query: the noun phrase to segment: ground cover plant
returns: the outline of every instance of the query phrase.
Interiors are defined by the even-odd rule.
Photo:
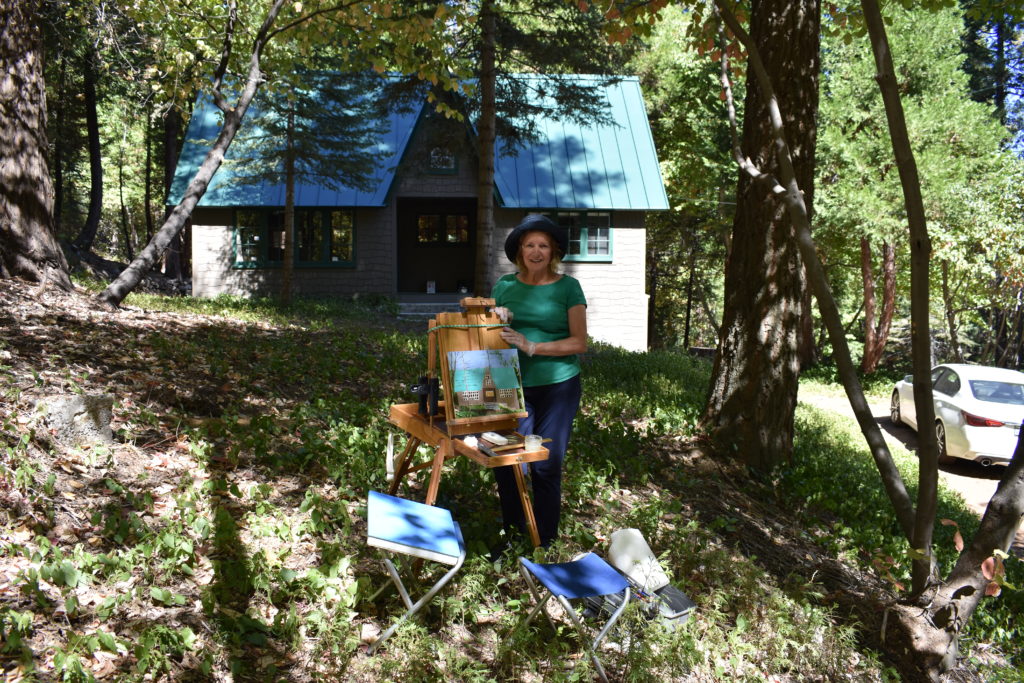
[[[398,322],[386,301],[299,301],[285,309],[267,301],[133,296],[121,312],[99,312],[83,294],[43,294],[13,280],[0,285],[0,658],[7,680],[534,680],[589,680],[594,672],[565,621],[556,636],[542,619],[523,627],[530,600],[510,558],[492,566],[486,552],[495,539],[497,503],[491,474],[461,458],[447,465],[439,499],[461,523],[471,553],[462,572],[421,616],[402,627],[376,657],[365,656],[366,642],[403,610],[375,555],[365,544],[365,492],[386,489],[384,458],[389,404],[414,400],[407,388],[425,366],[425,324]],[[585,550],[605,551],[610,533],[624,527],[640,528],[673,578],[699,605],[693,617],[677,631],[658,630],[633,609],[601,659],[616,680],[884,680],[896,677],[871,635],[902,566],[874,564],[878,555],[901,557],[894,525],[872,494],[874,478],[858,462],[867,458],[824,415],[803,411],[795,463],[767,480],[746,484],[727,463],[702,455],[695,434],[710,371],[705,363],[671,352],[636,354],[596,345],[584,359],[584,402],[567,467],[563,536],[544,559],[564,561]],[[53,442],[33,410],[36,399],[53,394],[113,393],[115,444],[74,450]],[[1010,676],[1021,654],[1009,610],[1020,609],[1009,592],[976,618],[971,637],[974,660],[960,675]],[[969,530],[971,517],[948,502],[950,517]],[[402,493],[422,500],[420,479]]]

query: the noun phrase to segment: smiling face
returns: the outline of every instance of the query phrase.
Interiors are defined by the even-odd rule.
[[[542,231],[529,231],[522,236],[517,262],[522,272],[537,273],[550,272],[554,273],[558,262],[558,251],[551,236]]]

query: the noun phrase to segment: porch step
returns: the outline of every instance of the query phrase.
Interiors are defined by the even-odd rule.
[[[399,302],[399,307],[398,316],[401,319],[412,320],[428,320],[440,312],[458,312],[462,310],[458,302],[445,302],[436,301],[432,302]]]

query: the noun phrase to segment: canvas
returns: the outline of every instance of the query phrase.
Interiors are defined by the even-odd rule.
[[[518,413],[526,409],[517,349],[493,349],[489,350],[465,350],[448,352],[449,370],[451,374],[454,414],[457,419]]]

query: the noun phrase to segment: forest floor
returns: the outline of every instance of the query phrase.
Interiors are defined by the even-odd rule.
[[[304,622],[289,642],[277,637],[293,617],[278,608],[283,600],[337,593],[331,605],[345,604],[357,587],[341,580],[350,568],[312,580],[310,567],[322,566],[329,552],[315,534],[327,524],[316,513],[320,504],[337,518],[351,519],[336,534],[345,549],[360,548],[365,531],[342,481],[277,468],[268,487],[265,470],[248,463],[231,444],[230,428],[263,420],[267,431],[296,454],[324,435],[322,427],[293,421],[287,410],[301,411],[308,387],[248,372],[246,358],[187,357],[195,342],[214,335],[263,340],[268,351],[287,343],[301,364],[313,348],[320,354],[329,335],[261,322],[244,322],[212,315],[146,310],[129,305],[113,312],[101,310],[87,293],[42,292],[23,282],[0,280],[0,417],[6,450],[0,488],[0,634],[7,638],[0,651],[3,681],[67,679],[76,664],[85,680],[147,675],[182,680],[266,680],[375,680],[406,676],[387,669],[389,659],[358,656],[342,667],[343,677],[324,673],[332,652],[345,648]],[[894,598],[889,583],[825,552],[778,501],[769,483],[747,487],[741,472],[701,454],[690,442],[664,439],[653,458],[671,480],[687,482],[677,493],[683,516],[699,521],[718,536],[699,536],[742,575],[740,551],[783,587],[804,576],[834,609],[834,618],[857,629],[860,648],[880,652],[879,632],[886,606]],[[115,395],[114,444],[70,449],[53,441],[33,410],[38,399],[76,393]],[[711,671],[741,667],[735,677],[750,680],[880,680],[879,668],[869,658],[845,655],[833,674],[785,672],[770,675],[724,661]],[[664,495],[657,480],[633,491],[615,490],[604,509],[642,507],[648,494]],[[729,590],[732,577],[704,575],[708,556],[694,552],[689,586]],[[403,385],[371,387],[332,378],[336,389],[368,404],[373,393],[401,394]],[[456,630],[446,643],[486,667],[504,666],[492,655],[474,653],[485,634],[466,644]],[[372,607],[343,613],[372,635],[379,617]],[[253,560],[269,561],[280,585],[259,587]],[[207,449],[187,432],[195,425],[225,430]],[[501,599],[493,615],[477,618],[477,627],[493,631],[496,619],[509,617]],[[375,357],[336,356],[331,363],[354,371]],[[946,676],[948,681],[982,680],[967,664]],[[249,363],[265,363],[267,351],[238,344]],[[190,540],[210,519],[217,528],[202,544]],[[733,675],[684,675],[670,680],[726,680]],[[273,505],[273,521],[258,520],[258,512]],[[757,646],[746,645],[743,656],[757,658]],[[597,530],[599,518],[579,520]],[[189,498],[191,490],[202,490],[205,498]]]

